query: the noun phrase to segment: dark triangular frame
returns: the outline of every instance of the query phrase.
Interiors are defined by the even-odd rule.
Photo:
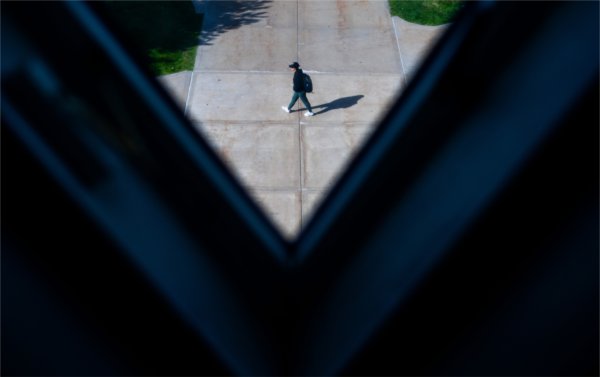
[[[467,237],[506,195],[527,180],[522,175],[539,158],[551,160],[545,148],[581,112],[589,112],[589,100],[597,97],[598,64],[597,3],[550,3],[530,4],[469,2],[422,65],[420,70],[298,238],[290,243],[280,235],[151,75],[144,72],[106,25],[95,3],[70,2],[40,4],[37,13],[16,4],[7,5],[3,23],[3,49],[17,57],[3,64],[2,120],[10,156],[29,155],[34,173],[3,169],[3,176],[26,183],[35,176],[55,188],[31,201],[32,189],[4,183],[17,204],[5,205],[3,271],[5,263],[34,276],[31,260],[43,260],[47,269],[61,273],[47,279],[52,290],[87,308],[110,304],[110,299],[83,299],[86,291],[68,291],[59,281],[100,289],[70,267],[50,263],[40,244],[23,242],[26,221],[19,209],[63,197],[70,215],[59,224],[34,223],[33,230],[73,237],[65,227],[79,227],[109,244],[91,247],[90,257],[117,261],[128,267],[110,268],[120,286],[147,284],[138,289],[155,298],[143,301],[140,307],[151,312],[158,301],[168,308],[167,323],[148,324],[200,336],[205,361],[216,355],[227,372],[244,375],[325,375],[356,370],[371,364],[355,355],[369,355],[367,344],[379,345],[376,335],[405,307],[414,307],[414,298]],[[132,347],[112,348],[128,322],[108,315],[92,322],[112,335],[106,338],[86,329],[87,343],[100,342],[105,356],[89,355],[89,371],[109,369],[121,373],[150,373],[136,348],[145,349],[140,339],[128,338]],[[461,350],[446,348],[455,341],[472,341],[477,336],[447,331],[445,345],[416,361],[405,360],[409,373],[451,373],[472,370]],[[581,248],[581,253],[564,254],[576,240],[587,240],[595,231],[577,236],[568,225],[588,218],[586,212],[558,230],[575,239],[564,247],[534,246],[529,249],[554,251],[559,261],[587,263],[597,258],[597,244]],[[496,334],[474,370],[478,373],[501,363],[495,347],[507,340]],[[515,356],[527,351],[535,362],[540,353],[519,345],[507,355],[508,371],[528,371],[531,365]],[[176,359],[195,374],[193,355],[173,356],[163,343],[166,370]],[[63,353],[56,351],[56,360],[40,364],[60,374],[70,370]],[[57,238],[50,245],[64,245],[64,260],[77,260],[74,241]],[[8,274],[10,283],[39,295],[36,283]],[[588,209],[596,205],[593,189],[580,201],[567,202]],[[76,334],[76,325],[65,325],[49,314],[46,323]],[[529,314],[537,305],[552,307],[540,297],[519,307]],[[9,356],[9,371],[19,372],[19,346]],[[49,350],[42,344],[23,347],[36,357]],[[550,94],[548,83],[558,72],[564,75]],[[540,371],[560,370],[560,359]],[[481,318],[500,324],[491,310]],[[64,349],[77,348],[77,341],[66,339]],[[16,333],[28,331],[12,318]],[[549,217],[562,225],[564,213]],[[537,233],[530,240],[553,240]],[[581,282],[573,288],[589,289],[589,282]],[[576,129],[586,136],[585,121]],[[16,299],[14,312],[25,311]],[[555,352],[562,351],[560,344],[550,342]],[[574,180],[587,188],[583,175]],[[582,163],[584,157],[575,154],[572,161]],[[519,292],[520,285],[513,283],[511,292]],[[383,359],[390,366],[393,352]],[[83,308],[79,318],[90,318]],[[99,274],[87,265],[91,277]],[[511,29],[503,28],[510,18]]]

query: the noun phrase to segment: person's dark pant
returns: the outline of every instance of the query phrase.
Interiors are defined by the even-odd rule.
[[[299,97],[303,103],[308,111],[312,113],[312,108],[306,96],[306,92],[294,92],[290,103],[288,106],[288,110],[291,110],[294,105],[298,99]]]

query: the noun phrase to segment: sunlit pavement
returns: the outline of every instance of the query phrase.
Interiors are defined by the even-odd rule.
[[[205,18],[194,71],[160,77],[183,110],[257,201],[284,235],[291,238],[309,221],[311,214],[350,159],[366,139],[417,68],[420,60],[445,28],[415,25],[389,15],[387,1],[285,1],[246,2],[202,1]],[[304,108],[300,101],[290,115],[280,108],[288,103],[292,94],[292,74],[287,67],[294,60],[313,78],[314,92],[308,95],[316,116],[308,118],[303,116]]]

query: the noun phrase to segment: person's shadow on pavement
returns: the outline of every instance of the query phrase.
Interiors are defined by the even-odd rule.
[[[315,115],[322,114],[329,111],[333,110],[342,109],[348,108],[357,104],[359,100],[365,96],[363,95],[354,95],[356,96],[343,97],[335,100],[331,102],[320,105],[312,106],[313,110],[316,109],[323,109],[319,111],[315,111]]]

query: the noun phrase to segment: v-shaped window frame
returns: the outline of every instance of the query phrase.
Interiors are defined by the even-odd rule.
[[[470,1],[427,58],[421,68],[297,239],[289,242],[281,236],[157,82],[133,58],[94,10],[94,3],[66,2],[40,6],[45,11],[34,14],[17,5],[7,6],[14,44],[2,46],[14,52],[15,62],[3,63],[3,123],[57,184],[182,320],[206,341],[234,374],[338,374],[394,309],[406,301],[448,251],[463,236],[559,125],[598,74],[598,44],[593,32],[595,5],[546,4],[532,27],[529,8],[520,17],[515,4]],[[572,68],[555,95],[544,97],[540,90],[567,61]],[[549,42],[568,30],[570,43],[559,57]],[[500,32],[497,25],[512,16],[513,30]],[[29,113],[30,99],[44,115]],[[530,109],[523,110],[522,101],[536,99]],[[68,146],[79,145],[76,155],[68,152]],[[495,43],[496,51],[486,50],[485,43]],[[535,119],[536,127],[524,127]]]

